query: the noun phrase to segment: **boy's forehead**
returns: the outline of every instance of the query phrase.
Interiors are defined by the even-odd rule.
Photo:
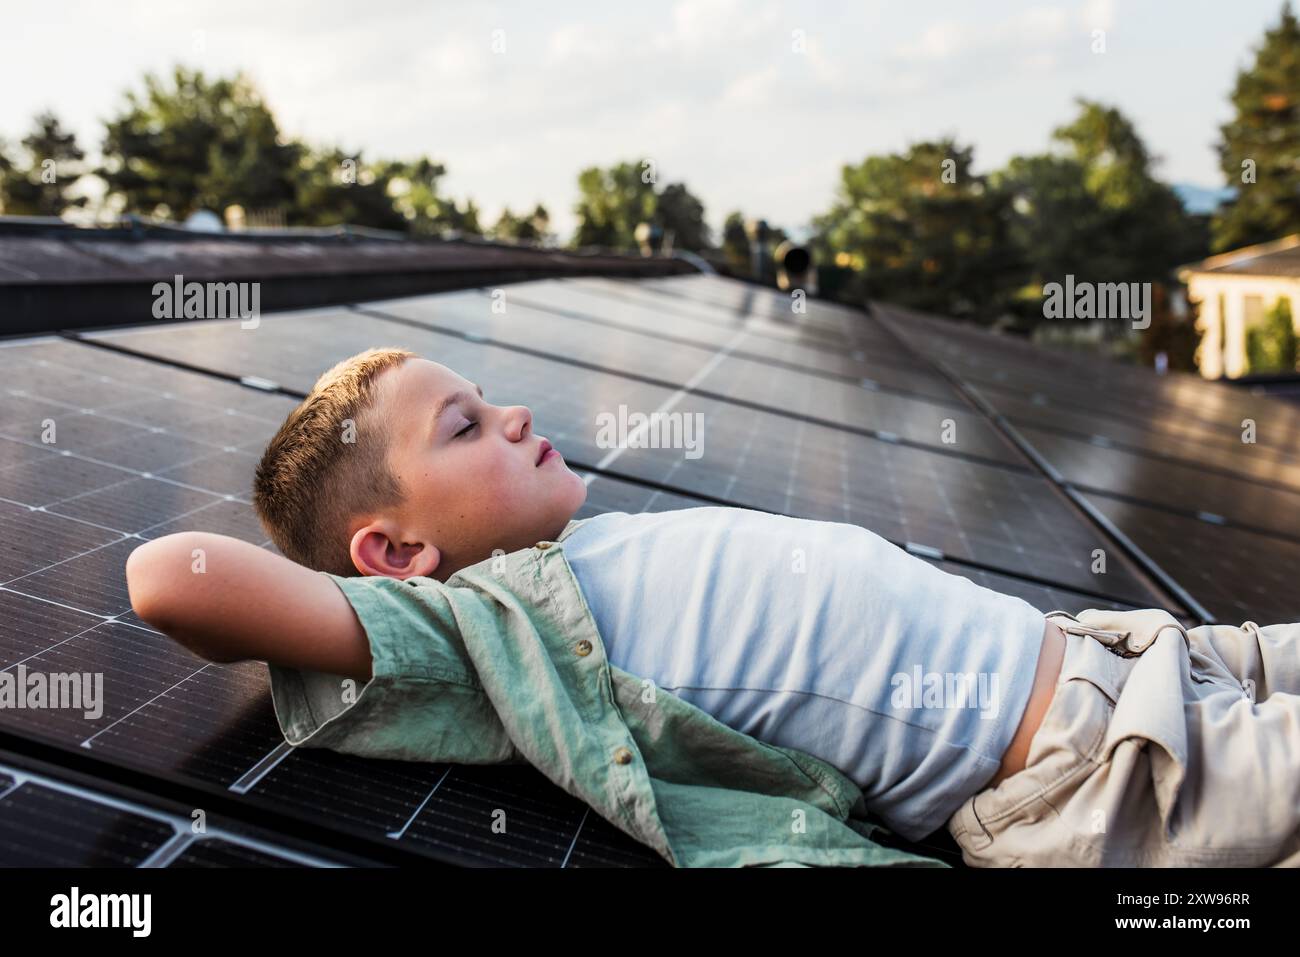
[[[422,358],[410,358],[395,368],[390,395],[409,400],[428,398],[432,395],[438,397],[462,387],[460,377],[451,370],[441,364]]]

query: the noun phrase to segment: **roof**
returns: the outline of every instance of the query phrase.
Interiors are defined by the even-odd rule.
[[[1197,263],[1184,266],[1178,270],[1179,276],[1184,282],[1195,274],[1236,274],[1300,278],[1300,232],[1266,243],[1248,246],[1210,257]]]
[[[9,863],[172,864],[215,862],[658,866],[662,862],[526,766],[466,767],[380,762],[285,746],[272,713],[264,664],[215,665],[194,657],[133,614],[122,575],[127,554],[142,541],[186,528],[218,532],[273,550],[250,507],[251,472],[266,441],[327,366],[379,342],[435,356],[493,393],[531,406],[536,422],[589,484],[580,515],[725,504],[863,525],[943,569],[1049,609],[1166,607],[1185,623],[1300,620],[1293,570],[1300,566],[1300,409],[1186,374],[1154,372],[1055,350],[880,302],[864,310],[813,299],[797,314],[787,294],[718,276],[551,278],[506,285],[507,310],[490,309],[493,286],[262,315],[256,335],[239,331],[238,320],[156,321],[138,314],[132,326],[0,340],[0,530],[0,667],[103,672],[106,702],[101,718],[54,711],[0,710],[0,846]],[[592,409],[660,410],[667,406],[705,415],[705,455],[688,459],[678,449],[603,449],[590,426]],[[493,836],[470,823],[498,807],[527,825]],[[958,864],[954,846],[940,833],[914,847]],[[208,835],[194,835],[187,815],[194,806],[208,809]],[[58,425],[56,446],[40,440],[49,418]],[[1256,423],[1256,442],[1242,443],[1242,421]]]

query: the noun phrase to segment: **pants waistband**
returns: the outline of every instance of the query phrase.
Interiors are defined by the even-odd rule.
[[[1063,610],[1054,610],[1045,614],[1047,619],[1062,619],[1055,622],[1066,633],[1094,638],[1120,658],[1138,657],[1149,647],[1166,627],[1176,628],[1190,648],[1190,642],[1185,628],[1168,612],[1162,609],[1149,608],[1124,611],[1093,609],[1086,609],[1077,616]]]

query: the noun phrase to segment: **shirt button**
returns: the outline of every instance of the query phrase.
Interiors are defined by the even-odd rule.
[[[614,752],[615,763],[622,765],[629,764],[633,759],[633,755],[629,749],[625,747],[620,747]]]
[[[539,550],[545,550],[549,548],[552,543],[548,541],[541,541],[534,546]]]
[[[577,643],[576,648],[578,655],[585,656],[591,652],[593,647],[591,641],[584,639]]]

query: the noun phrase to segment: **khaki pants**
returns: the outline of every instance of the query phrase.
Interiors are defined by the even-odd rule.
[[[1066,631],[1066,651],[1054,697],[1031,743],[1026,768],[966,800],[946,826],[971,866],[1300,866],[1300,624],[1208,625],[1186,630],[1165,610],[1145,609],[1122,612],[1088,609],[1075,617],[1059,611],[1049,612]]]

